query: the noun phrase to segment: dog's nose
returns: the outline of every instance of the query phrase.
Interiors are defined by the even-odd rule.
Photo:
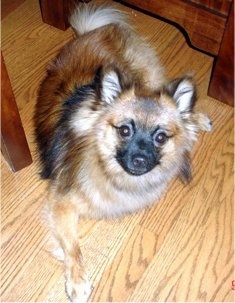
[[[133,157],[132,161],[133,165],[136,169],[146,169],[147,165],[147,161],[146,157],[142,156],[137,156]]]

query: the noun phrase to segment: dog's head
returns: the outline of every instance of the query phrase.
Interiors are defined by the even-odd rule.
[[[191,114],[195,101],[195,87],[191,77],[186,77],[174,80],[160,90],[156,91],[141,90],[139,85],[130,82],[116,69],[110,69],[101,71],[96,80],[95,91],[96,97],[93,102],[93,112],[90,105],[82,114],[81,111],[75,122],[76,128],[81,130],[85,133],[91,134],[96,137],[96,146],[98,150],[97,156],[102,164],[110,174],[119,174],[124,171],[126,173],[133,176],[139,176],[150,173],[155,173],[157,169],[161,174],[174,169],[177,167],[181,178],[185,181],[189,181],[191,177],[190,163],[188,154],[196,137],[197,131],[197,124],[192,120]]]

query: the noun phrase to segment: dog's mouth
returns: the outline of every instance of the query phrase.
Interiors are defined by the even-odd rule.
[[[152,170],[147,170],[143,172],[143,171],[129,169],[125,169],[126,172],[133,176],[140,176],[145,174],[149,172],[150,171]]]

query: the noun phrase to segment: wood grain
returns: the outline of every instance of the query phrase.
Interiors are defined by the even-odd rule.
[[[198,109],[207,112],[213,120],[214,128],[212,133],[201,134],[193,150],[193,182],[186,187],[178,180],[173,181],[164,197],[151,208],[118,220],[100,221],[85,220],[80,223],[80,241],[85,263],[94,288],[91,301],[191,301],[234,302],[232,283],[234,279],[234,242],[233,167],[234,141],[233,108],[206,96],[212,64],[212,58],[189,48],[182,34],[172,26],[131,9],[123,7],[130,15],[139,32],[147,38],[156,50],[170,78],[194,71],[198,89],[199,100]],[[1,278],[1,301],[16,302],[67,302],[64,287],[63,265],[47,253],[50,244],[48,231],[41,218],[41,213],[47,184],[39,179],[37,159],[33,137],[32,116],[39,84],[44,75],[47,62],[53,58],[61,46],[72,38],[72,30],[63,32],[43,23],[41,19],[38,0],[27,0],[2,20],[2,49],[11,81],[34,160],[32,165],[13,175],[3,158],[1,164],[2,177],[1,184],[1,243],[2,255]]]

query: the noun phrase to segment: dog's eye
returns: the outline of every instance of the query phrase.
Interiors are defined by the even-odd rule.
[[[132,136],[133,132],[132,128],[130,127],[132,126],[127,125],[123,125],[118,128],[120,136],[124,138],[128,138]]]
[[[163,144],[167,141],[168,137],[167,136],[164,132],[159,132],[157,133],[156,133],[154,137],[155,143],[163,145],[161,144]]]

